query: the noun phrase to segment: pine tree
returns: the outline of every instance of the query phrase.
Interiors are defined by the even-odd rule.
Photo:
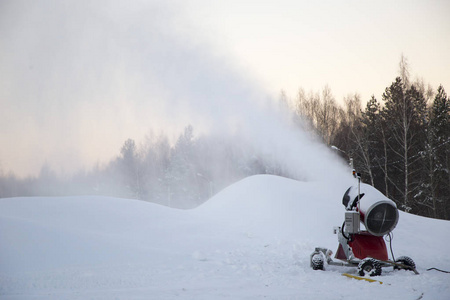
[[[428,189],[422,184],[427,180],[426,172],[424,172],[423,165],[426,160],[425,152],[427,140],[428,115],[425,97],[421,91],[413,84],[406,92],[405,96],[412,105],[412,116],[410,128],[410,133],[411,139],[409,145],[409,155],[408,162],[410,165],[408,168],[409,183],[410,185],[409,189],[411,197],[411,207],[417,212],[422,209],[419,204],[428,196],[425,192]]]
[[[450,121],[450,101],[442,85],[438,89],[431,109],[430,126],[430,155],[432,159],[432,163],[433,169],[431,174],[432,178],[431,182],[432,184],[433,196],[432,201],[436,217],[440,217],[445,219],[449,219],[450,205]]]
[[[387,143],[389,147],[389,152],[392,159],[390,163],[391,167],[390,171],[394,175],[389,177],[392,188],[392,194],[394,198],[400,202],[402,208],[407,211],[411,211],[416,191],[417,179],[416,173],[418,170],[418,153],[421,149],[421,143],[424,143],[424,139],[420,134],[424,126],[425,99],[414,86],[405,89],[401,78],[397,77],[390,87],[386,89],[383,98],[385,105],[383,109],[383,116],[386,123],[386,130]]]
[[[180,135],[172,151],[169,164],[165,178],[168,185],[168,198],[169,206],[171,206],[176,202],[179,206],[190,207],[200,204],[201,199],[199,185],[200,180],[197,169],[197,161],[196,142],[193,133],[193,127],[190,125],[185,128],[183,134]]]
[[[355,140],[357,148],[355,152],[356,153],[355,157],[362,161],[362,169],[357,168],[364,174],[365,173],[369,177],[371,185],[375,187],[375,175],[373,171],[374,162],[376,161],[376,155],[378,143],[378,132],[380,113],[380,106],[375,97],[373,96],[368,102],[365,109],[361,115],[359,128],[352,130],[353,134],[353,139]]]
[[[143,147],[142,163],[142,175],[143,187],[142,196],[144,200],[151,201],[162,204],[166,203],[167,190],[163,175],[166,171],[168,167],[170,149],[170,145],[167,136],[162,134],[157,137],[151,132],[146,137],[146,141]]]
[[[119,159],[119,167],[121,171],[123,182],[125,186],[129,191],[129,196],[138,199],[142,199],[142,177],[138,153],[135,141],[131,139],[127,139],[121,149],[121,156]]]

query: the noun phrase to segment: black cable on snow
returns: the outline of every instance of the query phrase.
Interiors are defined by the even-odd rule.
[[[427,269],[427,271],[434,270],[445,273],[450,273],[450,271],[447,271],[432,267],[432,268]]]

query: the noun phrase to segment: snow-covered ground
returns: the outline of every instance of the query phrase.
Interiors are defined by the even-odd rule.
[[[402,213],[393,240],[394,255],[410,255],[417,264],[420,275],[405,271],[393,271],[389,268],[383,268],[382,284],[359,281],[341,276],[343,272],[356,273],[352,268],[327,267],[327,271],[313,271],[309,265],[309,256],[316,246],[337,249],[337,238],[331,229],[342,224],[344,213],[342,196],[348,186],[315,182],[301,182],[273,176],[260,175],[245,179],[227,188],[198,208],[191,210],[179,210],[141,201],[102,197],[19,198],[0,199],[0,299],[347,299],[351,297],[363,297],[369,299],[450,299],[450,274],[425,270],[431,266],[450,271],[450,222],[424,218]]]

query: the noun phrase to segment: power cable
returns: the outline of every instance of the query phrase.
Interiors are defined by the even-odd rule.
[[[392,245],[392,241],[394,236],[392,232],[390,232],[386,237],[385,239],[387,239],[388,235],[389,237],[388,242],[389,242],[391,254],[392,255],[392,259],[395,263],[395,258],[393,252]]]
[[[447,271],[432,267],[432,268],[427,269],[427,271],[434,270],[445,273],[450,273],[450,271]]]

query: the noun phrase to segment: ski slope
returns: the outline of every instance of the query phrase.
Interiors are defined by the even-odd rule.
[[[300,182],[275,176],[259,175],[247,178],[227,188],[196,209],[180,210],[141,201],[102,197],[9,198],[0,200],[0,299],[346,299],[359,296],[368,299],[450,299],[450,274],[425,270],[431,266],[450,271],[449,247],[450,222],[430,219],[402,213],[394,235],[393,246],[395,256],[408,255],[416,261],[420,275],[405,271],[393,271],[389,268],[383,268],[382,284],[359,281],[341,276],[343,272],[356,273],[352,268],[327,267],[327,271],[313,271],[309,265],[309,256],[316,246],[337,249],[337,238],[332,231],[333,226],[341,226],[345,210],[340,200],[348,185],[342,183]]]

